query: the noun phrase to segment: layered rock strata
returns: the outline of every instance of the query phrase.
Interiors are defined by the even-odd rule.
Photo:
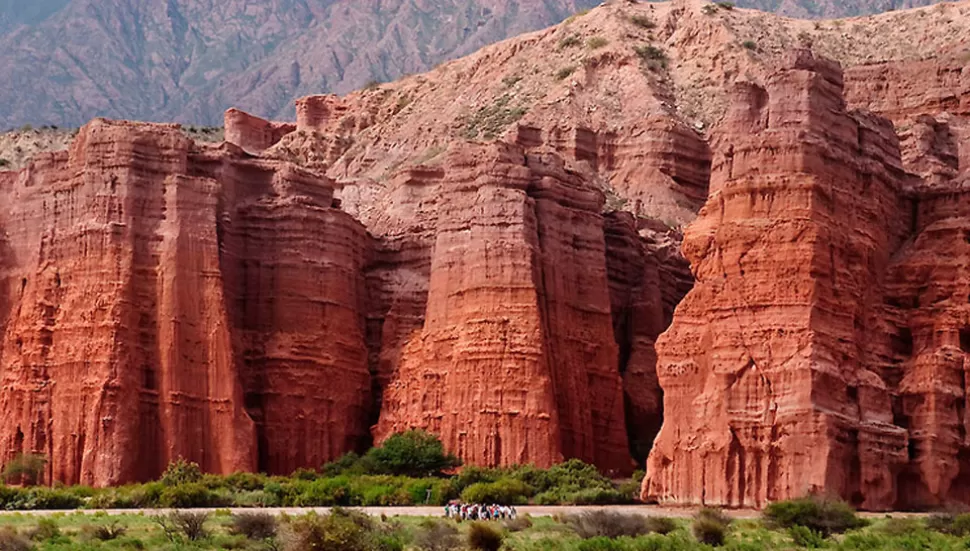
[[[249,160],[235,147],[200,148],[173,126],[97,121],[85,126],[68,152],[41,155],[20,174],[3,173],[0,258],[2,351],[0,357],[0,451],[5,461],[20,453],[41,453],[49,458],[46,481],[106,485],[157,477],[168,462],[180,456],[199,463],[206,471],[220,473],[258,469],[279,473],[334,457],[367,432],[365,422],[352,422],[369,403],[369,381],[363,335],[361,266],[368,243],[363,227],[332,207],[332,190],[327,179],[275,161]],[[303,381],[309,372],[316,381],[325,374],[326,385]]]
[[[860,112],[847,112],[842,96],[842,73],[838,66],[801,52],[762,87],[751,84],[736,88],[733,108],[714,140],[715,157],[710,196],[697,221],[687,231],[684,247],[698,282],[678,308],[672,327],[658,342],[658,376],[665,393],[664,424],[650,455],[643,497],[668,502],[752,507],[813,492],[833,493],[869,510],[932,506],[964,498],[965,437],[962,332],[965,319],[963,256],[967,212],[959,206],[964,183],[951,178],[961,171],[955,153],[938,147],[942,130],[935,120],[924,120],[913,138],[907,165],[924,167],[922,178],[904,171],[898,141],[888,121]],[[942,262],[930,260],[948,252],[957,256]]]
[[[422,329],[405,344],[400,363],[384,394],[380,421],[374,433],[378,440],[400,430],[417,427],[433,431],[466,462],[489,465],[532,464],[547,466],[565,458],[578,457],[608,470],[629,471],[622,391],[612,326],[601,206],[604,198],[562,167],[554,156],[525,155],[521,148],[507,144],[462,147],[450,152],[446,166],[433,180],[423,182],[437,199],[433,223],[435,228],[426,309]]]

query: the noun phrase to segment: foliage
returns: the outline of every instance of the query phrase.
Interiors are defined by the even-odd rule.
[[[587,539],[579,543],[578,547],[578,551],[625,551],[624,545],[617,540],[601,536],[598,536],[593,538]]]
[[[580,45],[582,41],[578,35],[572,34],[561,39],[558,43],[558,47],[560,50]]]
[[[604,37],[598,36],[594,36],[587,39],[586,44],[587,48],[592,50],[601,48],[606,46],[610,42]]]
[[[527,112],[526,106],[512,106],[512,96],[504,93],[491,104],[480,108],[473,113],[465,116],[462,121],[463,129],[461,133],[462,137],[471,140],[481,137],[487,140],[494,139],[511,124],[522,118]],[[447,456],[452,463],[450,466],[445,466],[440,470],[446,470],[458,466],[458,460],[452,456]]]
[[[531,518],[528,514],[523,516],[514,518],[503,521],[503,527],[510,532],[518,532],[526,530],[533,527],[533,523]]]
[[[159,504],[165,507],[178,508],[197,508],[221,506],[229,504],[221,500],[218,495],[199,483],[186,483],[165,488],[162,492],[158,500]]]
[[[32,547],[31,543],[26,539],[18,534],[16,530],[8,526],[0,530],[0,551],[30,551]]]
[[[757,48],[757,43],[751,40],[747,40],[742,43],[742,45],[745,49],[752,50],[756,50]]]
[[[201,469],[197,463],[187,461],[181,457],[175,461],[169,463],[160,480],[163,485],[169,487],[192,483],[202,482],[203,476]]]
[[[209,513],[205,512],[174,511],[165,516],[158,516],[154,517],[155,521],[167,535],[170,540],[177,541],[177,536],[179,533],[190,541],[197,541],[206,538],[209,533],[206,527],[206,523],[209,518]]]
[[[645,519],[645,526],[648,532],[664,535],[674,532],[679,527],[676,521],[667,517],[654,517],[652,516]]]
[[[729,1],[719,1],[717,2],[716,3],[717,7],[727,10],[732,10],[735,8],[735,4],[733,2]]]
[[[707,4],[703,6],[702,11],[705,15],[712,15],[716,13],[717,13],[718,9],[716,5],[714,4]]]
[[[731,519],[718,509],[708,508],[703,508],[696,513],[691,526],[692,533],[697,540],[701,543],[717,547],[723,545],[726,539],[729,527],[731,523]]]
[[[825,537],[820,533],[804,526],[797,525],[791,527],[788,531],[790,536],[795,544],[800,547],[814,549],[824,547],[825,541]]]
[[[28,533],[29,539],[40,542],[57,539],[61,534],[60,529],[55,519],[47,518],[42,518],[37,521],[37,525]]]
[[[575,71],[577,67],[570,65],[557,70],[554,76],[556,80],[563,80],[567,78],[572,75]]]
[[[651,70],[666,69],[668,62],[666,54],[663,50],[652,45],[647,44],[635,47],[635,51],[639,58],[646,63]]]
[[[576,515],[570,515],[565,518],[567,523],[583,540],[597,537],[616,538],[622,536],[636,536],[645,534],[649,532],[644,518],[638,515],[630,515],[604,510],[595,510]]]
[[[648,29],[652,29],[656,27],[656,23],[650,18],[646,16],[638,15],[634,15],[628,19],[635,25],[642,28]]]
[[[296,520],[289,525],[290,531],[284,545],[285,549],[295,551],[319,550],[326,551],[372,551],[376,545],[377,538],[372,520],[362,513],[335,507],[329,514],[322,516],[310,514]]]
[[[460,549],[462,545],[459,533],[454,524],[446,521],[429,519],[423,522],[414,540],[415,547],[423,551],[451,551],[456,549]]]
[[[504,536],[500,530],[496,529],[493,525],[483,522],[473,522],[469,527],[467,537],[467,543],[469,548],[475,551],[498,551],[502,546]]]
[[[964,513],[958,514],[952,511],[935,513],[929,516],[926,520],[926,524],[927,528],[933,531],[945,534],[962,537],[970,535],[970,513]]]
[[[44,455],[38,454],[18,454],[15,458],[5,465],[2,474],[4,480],[8,483],[18,482],[26,486],[33,486],[39,483],[43,474],[47,459]]]
[[[275,537],[277,533],[277,522],[275,517],[269,513],[261,512],[246,512],[232,515],[232,524],[230,530],[231,533],[245,536],[249,539],[256,540],[263,540]]]
[[[865,526],[866,522],[857,516],[855,510],[844,501],[817,496],[810,496],[804,498],[775,502],[768,505],[763,512],[763,518],[769,526],[788,528],[798,525],[820,533],[825,536]]]
[[[127,526],[116,520],[112,520],[112,521],[90,527],[89,531],[92,537],[102,541],[109,541],[117,539],[123,536],[127,533]]]
[[[522,481],[515,479],[502,479],[495,482],[481,482],[473,484],[464,489],[461,494],[461,499],[466,502],[473,503],[492,503],[506,505],[524,504],[530,496],[534,495],[534,489]]]

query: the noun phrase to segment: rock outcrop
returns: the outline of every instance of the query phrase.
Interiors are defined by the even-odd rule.
[[[606,470],[626,471],[633,467],[628,455],[617,347],[613,338],[600,193],[588,188],[577,175],[566,172],[553,156],[525,155],[521,148],[507,144],[462,147],[449,152],[445,169],[419,185],[432,186],[431,194],[437,198],[433,222],[436,235],[431,253],[430,278],[423,327],[403,348],[401,360],[383,395],[383,406],[375,434],[378,441],[399,430],[418,426],[438,434],[449,449],[469,463],[490,465],[531,464],[547,466],[572,456],[594,463]]]
[[[47,480],[108,486],[158,476],[169,461],[182,456],[217,474],[259,469],[277,473],[332,458],[368,432],[361,414],[369,405],[370,384],[364,343],[361,269],[369,243],[364,229],[346,214],[332,208],[332,187],[327,179],[277,161],[250,160],[234,146],[199,147],[173,126],[95,121],[84,127],[68,152],[41,155],[21,173],[2,173],[0,327],[3,336],[0,357],[0,452],[6,461],[19,453],[41,453],[49,457]]]
[[[268,121],[237,109],[233,108],[226,111],[224,118],[224,129],[225,141],[235,144],[250,153],[259,153],[271,147],[280,141],[283,136],[292,132],[296,129],[296,124],[291,123]]]
[[[650,456],[643,497],[668,502],[754,507],[816,491],[834,493],[870,510],[940,505],[954,498],[963,501],[965,438],[962,334],[966,313],[964,259],[967,212],[958,207],[964,184],[950,179],[959,169],[954,152],[937,147],[942,129],[932,119],[911,139],[924,150],[913,165],[927,167],[923,179],[904,171],[898,141],[889,121],[861,112],[847,112],[842,96],[842,72],[837,65],[801,52],[762,86],[738,86],[733,108],[714,139],[715,158],[710,198],[684,239],[698,284],[679,307],[670,330],[660,339],[658,376],[665,393],[664,424]]]

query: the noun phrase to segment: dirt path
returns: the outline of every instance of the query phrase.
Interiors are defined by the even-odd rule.
[[[696,512],[697,508],[677,508],[652,505],[631,505],[627,506],[522,506],[516,508],[521,516],[526,514],[539,517],[580,513],[597,510],[608,510],[626,514],[648,516],[660,516],[678,518],[689,518]],[[415,507],[371,507],[353,508],[374,516],[399,516],[440,517],[444,515],[444,507],[434,506],[417,506]],[[219,510],[228,510],[234,513],[258,511],[266,512],[276,515],[285,514],[298,516],[312,511],[321,514],[328,512],[330,507],[295,507],[291,508],[223,508]],[[171,509],[119,509],[97,510],[82,509],[75,512],[86,514],[105,513],[112,515],[137,514],[151,515],[168,513]],[[759,517],[760,512],[756,510],[726,510],[727,514],[736,519],[753,519]],[[0,516],[16,513],[25,515],[46,516],[66,511],[46,511],[18,511],[0,512]],[[860,513],[863,517],[876,518],[884,516],[888,513]],[[893,516],[920,516],[920,513],[892,513]],[[183,509],[190,511],[202,511],[205,509]]]

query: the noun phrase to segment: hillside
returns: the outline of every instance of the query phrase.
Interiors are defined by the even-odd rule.
[[[292,100],[301,95],[329,92],[346,93],[373,81],[390,81],[403,75],[425,71],[443,61],[466,55],[488,44],[561,21],[569,15],[598,4],[597,0],[444,0],[439,2],[314,0],[273,0],[256,5],[235,0],[216,4],[202,0],[180,0],[166,3],[136,2],[129,0],[55,0],[31,3],[0,2],[0,62],[6,70],[0,85],[0,128],[49,125],[77,127],[95,116],[209,125],[218,124],[225,109],[234,106],[267,117],[293,117]],[[738,3],[795,16],[835,17],[902,7],[888,0],[864,2],[822,2],[803,0],[763,2]]]

